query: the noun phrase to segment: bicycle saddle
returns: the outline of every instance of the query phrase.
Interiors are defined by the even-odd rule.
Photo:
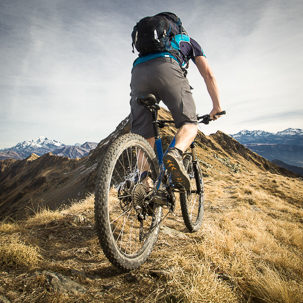
[[[158,105],[156,97],[152,94],[148,94],[144,95],[141,95],[136,98],[137,103],[144,106],[149,109],[154,109],[159,110],[160,108],[160,106]]]

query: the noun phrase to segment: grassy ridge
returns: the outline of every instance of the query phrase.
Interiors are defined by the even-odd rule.
[[[237,173],[221,173],[205,178],[206,202],[204,222],[201,230],[193,234],[188,233],[185,227],[178,206],[175,216],[171,216],[164,223],[156,247],[148,261],[137,270],[131,273],[121,273],[108,262],[101,251],[94,231],[93,206],[94,196],[90,197],[65,209],[55,211],[41,210],[26,220],[12,223],[3,221],[0,226],[0,294],[14,302],[115,302],[295,302],[303,302],[303,211],[300,203],[303,199],[301,179],[295,179],[256,170]],[[59,293],[50,288],[44,275],[44,270],[58,272],[87,288],[86,294]]]
[[[174,215],[170,215],[164,222],[155,248],[147,262],[137,270],[130,273],[120,272],[109,263],[100,248],[94,228],[94,196],[92,195],[70,206],[51,211],[47,209],[37,209],[37,203],[21,211],[35,214],[27,219],[13,222],[8,220],[0,221],[0,302],[4,297],[14,302],[242,302],[301,303],[303,295],[303,180],[293,173],[277,166],[249,150],[235,140],[221,132],[208,137],[199,132],[197,139],[197,156],[203,169],[205,188],[205,212],[203,225],[199,232],[190,234],[185,227],[178,202]],[[55,279],[53,273],[57,273],[61,284],[68,279],[81,285],[71,290],[53,286],[51,279]],[[168,145],[174,132],[173,126],[160,130],[164,145]],[[99,161],[104,150],[98,147],[88,160]],[[54,198],[57,184],[52,187],[45,185],[45,195]],[[67,187],[78,193],[80,183],[75,183],[71,177]],[[170,119],[169,113],[162,109],[160,113],[163,119]],[[62,176],[67,164],[65,163],[58,171],[58,175]],[[93,183],[95,172],[88,179]],[[76,166],[75,176],[80,174]],[[65,194],[71,196],[68,190]]]

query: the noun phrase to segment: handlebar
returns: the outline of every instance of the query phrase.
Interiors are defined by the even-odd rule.
[[[197,116],[198,122],[201,123],[208,125],[210,121],[214,121],[215,120],[211,119],[209,114],[201,116]],[[216,114],[217,115],[225,115],[226,113],[225,109],[224,111],[221,112]]]
[[[211,119],[209,114],[201,116],[197,116],[198,122],[199,123],[209,124],[210,121],[213,121],[213,119]],[[174,120],[157,120],[157,123],[160,128],[162,128],[166,126],[166,123],[174,123]],[[225,115],[226,113],[225,109],[224,111],[221,112],[216,114],[217,115]]]

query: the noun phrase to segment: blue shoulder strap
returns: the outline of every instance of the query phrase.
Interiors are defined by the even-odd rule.
[[[180,34],[178,35],[177,35],[173,38],[171,42],[171,46],[175,49],[180,50],[180,43],[182,42],[186,42],[190,43],[190,37],[184,34]]]

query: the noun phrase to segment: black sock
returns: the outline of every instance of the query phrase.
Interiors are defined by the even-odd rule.
[[[182,158],[183,156],[183,151],[175,147],[174,147],[179,153],[181,156]]]

